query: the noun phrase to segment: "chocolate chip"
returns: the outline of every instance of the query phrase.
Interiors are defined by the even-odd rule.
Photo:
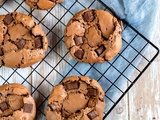
[[[4,54],[2,48],[0,48],[0,56],[3,56]]]
[[[19,48],[17,49],[21,49],[25,46],[26,42],[25,39],[20,39],[16,44],[16,46]]]
[[[83,44],[83,38],[78,36],[75,36],[74,40],[76,45],[78,46],[79,45]]]
[[[52,111],[56,110],[56,108],[55,104],[51,103],[53,104],[49,105]]]
[[[83,16],[84,21],[88,22],[92,22],[95,18],[93,12],[94,11],[88,11],[84,13]]]
[[[78,59],[82,60],[83,58],[84,53],[83,50],[77,50],[74,54]]]
[[[98,55],[98,56],[102,54],[106,49],[104,46],[105,45],[101,45],[100,47],[95,50],[95,51]]]
[[[42,37],[36,37],[35,42],[35,48],[42,48],[43,44],[42,41]]]
[[[67,90],[71,90],[78,89],[79,88],[79,84],[76,80],[75,82],[67,83],[65,83],[65,86]]]
[[[27,113],[31,113],[33,108],[33,104],[31,104],[25,103],[23,107],[23,112]]]
[[[5,101],[1,103],[0,104],[0,108],[3,112],[4,111],[8,109],[8,106],[6,102]]]
[[[9,25],[13,20],[13,16],[12,18],[11,14],[7,14],[4,19],[5,20],[3,20],[6,25]]]
[[[96,97],[97,95],[97,89],[92,88],[88,88],[88,93],[86,94],[90,97]]]
[[[87,115],[89,118],[91,120],[97,117],[98,115],[98,113],[94,110],[92,110],[92,111],[87,114]]]

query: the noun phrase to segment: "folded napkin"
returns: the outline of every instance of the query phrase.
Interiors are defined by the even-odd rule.
[[[115,12],[118,17],[125,20],[131,25],[135,28],[146,37],[146,38],[151,39],[154,34],[155,30],[156,22],[156,17],[160,11],[160,1],[158,0],[101,0]]]

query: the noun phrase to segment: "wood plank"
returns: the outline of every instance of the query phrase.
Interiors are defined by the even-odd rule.
[[[160,76],[159,72],[160,68],[160,56],[158,56],[155,61],[151,64],[149,68],[141,77],[131,90],[130,89],[129,96],[129,120],[159,120],[160,118],[160,79],[159,81]],[[155,31],[155,35],[152,39],[152,42],[157,46],[160,48],[160,39],[159,32],[156,31],[160,31],[160,13],[159,16],[155,19],[157,19],[157,23],[156,26],[157,30]],[[151,56],[152,56],[154,51],[153,49],[149,48],[147,53],[149,58]],[[142,65],[145,63],[141,62],[141,66]]]

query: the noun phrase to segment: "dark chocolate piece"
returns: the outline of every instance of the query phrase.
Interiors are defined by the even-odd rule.
[[[97,94],[97,89],[92,88],[88,88],[88,93],[86,94],[90,97],[96,97],[98,93]]]
[[[84,13],[83,16],[84,21],[88,22],[92,22],[95,18],[93,12],[94,11],[88,11]]]
[[[98,56],[102,54],[106,49],[104,46],[105,45],[101,45],[100,47],[95,50],[95,51],[98,55]]]
[[[78,46],[79,45],[83,44],[83,38],[78,36],[75,36],[74,40],[76,45]]]
[[[67,90],[71,90],[78,89],[79,88],[79,84],[76,80],[75,82],[67,83],[65,83],[65,86]]]
[[[35,42],[35,48],[42,48],[43,44],[42,39],[42,37],[36,37]]]
[[[0,109],[3,111],[7,110],[8,108],[7,102],[3,101],[5,102],[0,103]]]
[[[84,50],[78,50],[74,53],[75,57],[76,57],[81,60],[83,59],[84,52],[82,51]]]
[[[9,25],[13,20],[13,16],[12,18],[11,14],[7,14],[4,19],[5,20],[3,20],[6,25]]]
[[[21,49],[25,46],[26,42],[25,39],[20,39],[16,44],[16,46],[19,48],[17,49]]]
[[[98,115],[98,113],[94,110],[92,110],[92,111],[87,114],[87,115],[89,118],[91,120],[97,117]]]

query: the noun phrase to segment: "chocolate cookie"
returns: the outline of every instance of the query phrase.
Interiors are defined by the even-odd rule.
[[[19,84],[8,84],[0,86],[0,120],[34,120],[36,113],[36,107],[34,99],[31,96],[29,92],[23,85]]]
[[[86,9],[82,11],[81,11],[73,16],[73,17],[68,23],[65,30],[65,37],[64,35],[65,44],[67,48],[70,52],[73,58],[80,62],[91,63],[101,63],[112,59],[117,55],[120,50],[122,46],[122,37],[121,39],[122,26],[120,25],[120,21],[119,21],[109,13],[106,11],[100,10]]]
[[[57,4],[63,1],[61,0],[24,0],[26,4],[27,4],[32,8],[38,9],[45,10],[49,9],[53,7]]]
[[[49,120],[101,120],[103,119],[103,115],[105,104],[104,97],[104,93],[101,87],[98,83],[98,82],[85,76],[72,76],[65,79],[58,85],[54,87],[50,95],[48,100],[48,104],[46,112],[46,119]]]
[[[14,12],[9,14],[0,16],[0,65],[2,65],[13,68],[21,68],[30,66],[35,63],[39,61],[43,58],[48,47],[48,41],[46,36],[44,32],[40,27],[40,26],[36,24],[32,18],[24,14]]]

